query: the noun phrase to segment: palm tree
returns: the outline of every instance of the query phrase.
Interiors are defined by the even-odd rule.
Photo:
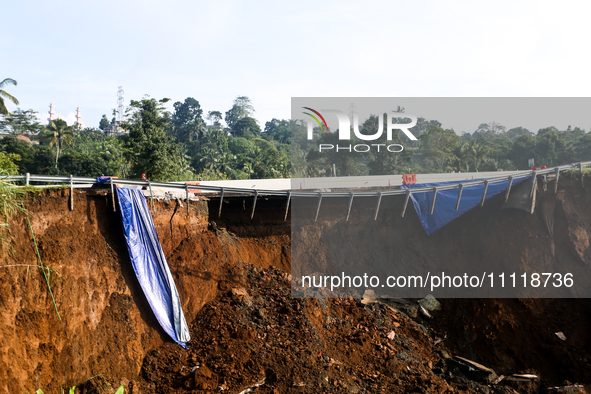
[[[472,162],[477,172],[480,166],[486,158],[489,152],[489,149],[483,145],[479,143],[476,142],[471,145]]]
[[[9,114],[9,112],[5,105],[4,101],[4,97],[5,98],[11,101],[16,105],[20,104],[19,103],[19,102],[15,97],[11,95],[7,92],[1,89],[4,85],[9,84],[11,84],[15,86],[18,85],[16,81],[10,78],[7,78],[0,82],[0,114],[5,115],[5,116]]]
[[[290,177],[291,169],[291,164],[288,158],[284,156],[279,163],[278,168],[282,178],[288,178]]]
[[[50,146],[56,146],[56,158],[55,167],[57,170],[58,161],[60,152],[63,150],[63,144],[70,148],[74,135],[70,128],[65,121],[61,119],[58,119],[53,121],[48,125],[47,129],[52,132],[54,136],[51,142],[50,141]]]
[[[466,172],[469,172],[470,168],[470,164],[472,157],[472,150],[468,143],[464,143],[456,146],[453,150],[452,154],[453,153],[456,158],[458,171],[461,171],[465,169]]]
[[[209,147],[204,147],[203,150],[203,154],[200,160],[200,163],[202,163],[205,169],[211,170],[215,170],[217,168],[218,156],[218,151]]]
[[[218,169],[221,175],[227,174],[227,171],[232,168],[234,163],[237,157],[229,152],[220,152],[217,169]]]
[[[224,135],[224,133],[225,133],[223,129],[212,128],[207,132],[206,136],[208,141],[215,144],[219,144],[218,143]]]

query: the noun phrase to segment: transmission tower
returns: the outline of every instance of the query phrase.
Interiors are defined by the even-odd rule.
[[[123,93],[124,95],[123,87],[119,85],[118,90],[118,94],[117,105],[118,103],[117,110],[117,121],[121,122],[123,121],[124,111],[124,100]]]

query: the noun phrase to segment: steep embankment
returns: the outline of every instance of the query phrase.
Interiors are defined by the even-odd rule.
[[[591,383],[590,300],[442,299],[442,307],[431,320],[422,316],[414,301],[363,303],[359,300],[292,299],[290,295],[290,221],[283,222],[285,200],[260,198],[251,222],[252,198],[228,198],[223,204],[222,216],[218,219],[219,200],[191,202],[189,215],[176,201],[158,202],[152,212],[158,233],[177,285],[192,337],[188,352],[171,342],[160,330],[131,269],[118,214],[113,212],[110,197],[93,192],[75,192],[75,211],[68,210],[68,189],[40,193],[26,202],[44,263],[58,271],[53,287],[62,321],[58,320],[39,269],[3,266],[0,270],[0,366],[0,390],[7,392],[33,391],[38,388],[53,392],[100,374],[127,385],[132,392],[205,393],[220,390],[235,394],[252,386],[255,392],[277,393],[408,392],[538,392],[548,386],[569,382]],[[397,205],[387,228],[399,237],[412,237],[398,241],[423,252],[417,256],[435,257],[435,247],[440,247],[440,255],[454,255],[454,248],[492,241],[487,248],[505,248],[507,254],[518,254],[525,265],[530,259],[546,258],[551,263],[575,258],[581,264],[591,264],[591,188],[581,190],[579,182],[562,177],[558,195],[540,190],[536,214],[498,209],[503,202],[495,200],[457,219],[431,238],[425,236],[411,211],[402,222]],[[34,245],[24,216],[12,220],[13,247],[6,264],[37,265]],[[474,374],[448,358],[452,355],[467,357],[494,369],[499,375],[530,371],[541,377],[532,383],[506,379],[494,385],[490,374]],[[336,217],[342,218],[345,211],[338,206]],[[553,334],[562,330],[566,342]],[[354,207],[352,215],[364,213]]]
[[[448,335],[447,346],[457,354],[478,359],[498,372],[506,374],[511,371],[532,368],[538,371],[549,382],[560,384],[566,381],[591,383],[591,298],[576,299],[457,299],[443,300],[442,309],[433,323],[439,332]],[[553,190],[552,182],[545,193],[540,185],[538,189],[538,200],[534,214],[512,210],[488,212],[484,220],[474,221],[476,213],[466,215],[466,220],[472,220],[470,230],[484,235],[487,225],[490,229],[491,248],[507,248],[505,254],[515,256],[524,268],[533,262],[537,266],[545,266],[548,272],[563,272],[565,266],[577,266],[586,277],[591,269],[591,191],[590,178],[586,175],[585,180],[587,187],[582,189],[580,177],[561,177],[557,195]],[[567,338],[563,341],[557,336],[556,332],[562,332]],[[458,223],[451,231],[458,231],[462,223]],[[581,275],[575,275],[575,280],[579,280]]]
[[[113,212],[111,198],[94,192],[75,192],[75,211],[69,211],[69,189],[42,192],[30,197],[26,204],[43,263],[58,272],[52,279],[52,287],[61,317],[61,322],[55,311],[42,274],[38,268],[22,266],[38,264],[32,237],[25,218],[19,215],[11,223],[13,242],[11,251],[5,254],[6,267],[0,267],[0,344],[0,392],[32,392],[38,388],[57,393],[59,388],[81,383],[97,373],[111,378],[136,380],[146,353],[168,341],[160,329],[138,284],[130,264],[118,213]],[[207,202],[190,203],[190,216],[174,202],[156,202],[156,211],[152,212],[162,245],[176,280],[187,320],[191,322],[204,304],[216,298],[220,278],[224,278],[229,266],[245,259],[261,267],[275,265],[289,270],[289,257],[281,246],[290,244],[287,234],[252,238],[236,238],[223,231],[207,231],[209,225]]]

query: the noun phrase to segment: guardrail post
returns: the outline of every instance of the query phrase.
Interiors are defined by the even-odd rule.
[[[581,178],[581,185],[584,189],[584,178],[582,162],[579,162],[578,164],[580,172]]]
[[[558,182],[560,174],[560,170],[559,167],[556,167],[555,170],[555,186],[554,191],[556,195],[558,187]]]
[[[411,193],[410,189],[407,189],[406,191],[406,195],[404,204],[402,212],[401,217],[404,217],[405,216],[405,212],[407,208],[408,203],[410,198]]]
[[[30,184],[30,173],[26,173],[26,186],[29,186]]]
[[[321,204],[322,200],[322,194],[321,192],[317,194],[319,195],[317,210],[315,218],[315,222],[316,222],[318,217]]]
[[[348,209],[346,220],[347,222],[349,219],[350,213],[354,196],[354,195],[351,191],[350,195]]]
[[[113,212],[116,212],[115,198],[115,194],[114,187],[113,178],[110,178],[111,191],[112,197]]]
[[[374,221],[378,219],[377,218],[379,210],[382,197],[382,192],[378,192],[378,197],[376,209],[375,215],[374,217]]]
[[[291,192],[289,191],[287,191],[287,197],[286,208],[285,212],[284,221],[286,221],[289,209],[290,202],[291,196]]]
[[[435,187],[433,187],[433,198],[431,208],[430,214],[432,215],[434,211],[435,204],[437,195],[437,188]]]
[[[155,209],[153,193],[151,183],[151,181],[148,181],[148,183],[150,194],[150,199],[152,207],[152,209],[154,212],[154,213],[156,212]]]
[[[509,176],[508,181],[509,179],[509,182],[505,198],[505,202],[509,201],[508,200],[512,185],[513,181],[513,176]]]
[[[70,210],[73,211],[74,209],[74,202],[73,185],[73,175],[70,175]]]
[[[532,188],[532,197],[530,214],[533,214],[535,209],[536,201],[537,187],[533,187],[535,188]],[[534,184],[535,186],[535,183]]]
[[[189,205],[189,193],[188,184],[185,184],[186,194],[187,213],[187,216],[191,215],[190,214]]]
[[[218,218],[221,217],[222,208],[224,193],[224,189],[223,187],[221,188],[220,201],[218,214]]]
[[[255,190],[253,206],[251,216],[251,220],[253,219],[255,211],[258,196],[258,192],[259,191]]]
[[[484,204],[488,187],[489,183],[489,181],[487,180],[485,180],[484,185],[484,190],[481,201],[481,208]]]
[[[530,192],[530,196],[528,197],[532,198],[533,196],[533,195],[537,180],[537,176],[536,171],[533,171],[532,180],[532,184]]]
[[[460,202],[464,186],[460,182],[459,187],[459,191],[457,200],[455,208],[456,212],[459,208]]]

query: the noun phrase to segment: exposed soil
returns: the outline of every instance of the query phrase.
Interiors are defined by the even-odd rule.
[[[43,277],[38,267],[3,267],[0,271],[0,366],[0,390],[4,392],[59,392],[60,387],[80,386],[97,391],[96,379],[84,384],[88,378],[102,373],[113,385],[124,384],[130,392],[157,393],[259,392],[264,393],[366,392],[370,393],[439,392],[544,392],[548,386],[591,383],[590,299],[441,299],[442,307],[431,319],[422,316],[414,299],[405,304],[390,301],[363,303],[358,299],[291,299],[290,276],[290,217],[284,222],[285,200],[260,198],[251,222],[252,198],[227,198],[218,219],[219,200],[190,202],[190,214],[175,201],[156,202],[152,215],[177,286],[191,333],[190,350],[184,350],[166,337],[156,322],[133,273],[120,226],[119,212],[113,212],[111,198],[96,192],[75,192],[75,211],[68,210],[69,190],[61,189],[30,196],[27,207],[43,263],[60,273],[51,282],[62,321],[57,317]],[[591,262],[589,243],[591,235],[591,191],[562,176],[558,196],[542,193],[536,214],[529,216],[491,208],[462,216],[437,235],[443,245],[460,228],[464,237],[479,233],[476,227],[487,225],[495,231],[520,224],[510,235],[531,243],[534,235],[552,235],[559,258],[576,258],[588,266]],[[35,250],[26,219],[21,215],[12,221],[13,250],[5,255],[6,265],[37,265]],[[530,383],[507,378],[496,384],[481,373],[464,368],[450,356],[463,356],[493,369],[497,374],[532,373],[541,377]],[[419,226],[416,216],[409,215],[404,228]],[[547,211],[558,212],[549,228]],[[554,334],[560,331],[566,336],[565,342]],[[422,242],[418,235],[412,242]]]

